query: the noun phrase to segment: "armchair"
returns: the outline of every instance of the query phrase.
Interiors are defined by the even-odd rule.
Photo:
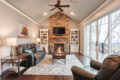
[[[103,61],[103,63],[102,64],[92,60],[90,63],[91,68],[93,68],[99,71],[95,74],[92,73],[88,71],[84,68],[80,68],[76,66],[73,66],[72,69],[71,68],[74,78],[74,80],[120,80],[120,75],[119,77],[120,71],[120,56],[118,55],[112,55],[108,57]]]

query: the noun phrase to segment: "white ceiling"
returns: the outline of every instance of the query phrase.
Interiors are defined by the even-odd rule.
[[[15,7],[17,8],[26,14],[30,17],[32,18],[39,23],[41,23],[47,19],[52,15],[58,11],[60,10],[57,9],[55,10],[51,12],[52,11],[48,11],[52,8],[54,7],[48,6],[48,4],[54,4],[58,1],[56,0],[6,0]],[[61,4],[69,4],[70,6],[70,8],[62,8],[64,9],[64,13],[70,17],[71,18],[78,23],[79,23],[85,18],[92,12],[102,4],[105,3],[103,2],[107,0],[61,0]],[[46,11],[48,14],[47,16],[43,16],[43,15]],[[70,14],[70,12],[74,12],[75,14],[74,16]]]

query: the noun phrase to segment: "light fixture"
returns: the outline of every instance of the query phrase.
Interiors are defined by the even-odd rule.
[[[17,38],[7,38],[7,45],[10,46],[11,46],[10,56],[13,57],[14,57],[14,52],[13,48],[17,43]]]
[[[36,42],[39,43],[40,42],[40,38],[36,38]]]
[[[75,13],[74,12],[70,12],[71,15],[75,16]]]
[[[49,14],[46,12],[42,15],[45,16]]]
[[[36,43],[40,45],[40,40],[41,42],[40,38],[36,38]]]

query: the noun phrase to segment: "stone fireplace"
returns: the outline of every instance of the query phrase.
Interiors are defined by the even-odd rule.
[[[57,51],[55,50],[59,47],[57,46],[60,46],[64,48],[62,50],[66,52],[64,53],[69,53],[70,52],[70,48],[69,35],[69,30],[70,32],[69,27],[69,22],[70,24],[69,17],[68,16],[61,12],[57,12],[56,14],[52,15],[49,19],[50,23],[49,32],[49,48],[51,51],[52,52]],[[59,35],[54,35],[53,32],[53,28],[55,27],[64,27],[65,29],[65,34]]]

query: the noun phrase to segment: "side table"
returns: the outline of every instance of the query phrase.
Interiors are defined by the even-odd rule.
[[[7,57],[5,57],[1,59],[1,74],[3,79],[4,70],[3,72],[3,66],[5,63],[9,63],[10,64],[11,62],[12,66],[15,66],[16,64],[18,71],[18,76],[20,76],[20,63],[26,60],[26,57],[18,56],[9,57],[11,56]],[[26,62],[26,67],[27,65],[27,60]]]

